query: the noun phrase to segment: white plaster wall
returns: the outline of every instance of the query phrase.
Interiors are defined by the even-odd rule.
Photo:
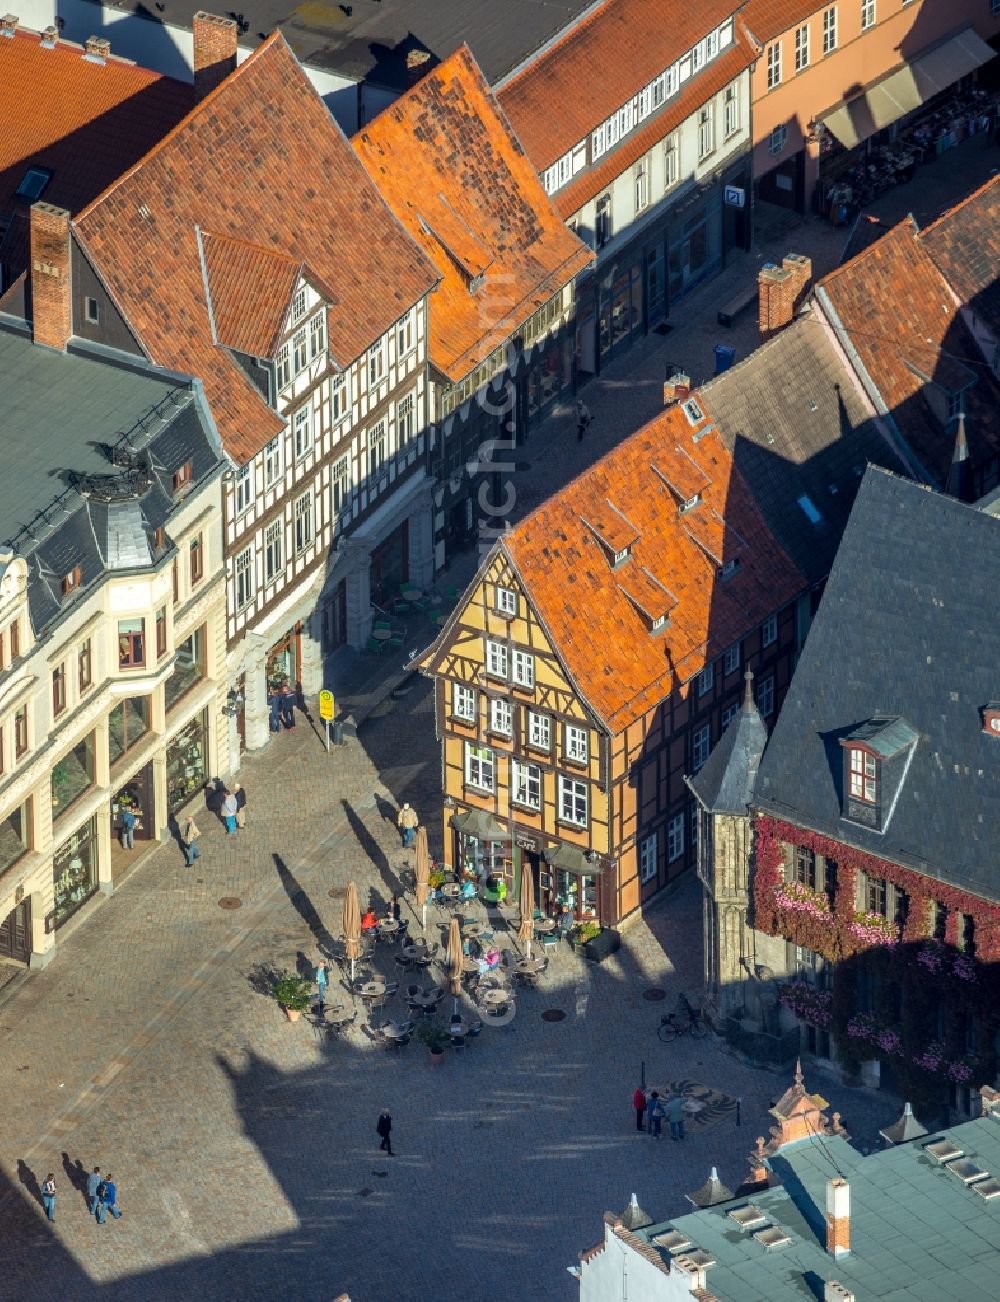
[[[605,1248],[580,1266],[580,1302],[691,1302],[691,1292],[688,1277],[677,1274],[667,1275],[630,1248],[606,1228]]]

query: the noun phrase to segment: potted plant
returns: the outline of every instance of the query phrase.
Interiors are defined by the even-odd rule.
[[[428,878],[428,884],[433,889],[438,889],[444,885],[445,879],[445,875],[443,871],[435,869],[430,872]]]
[[[416,1030],[417,1038],[429,1048],[432,1065],[439,1065],[443,1058],[444,1051],[447,1046],[449,1038],[443,1027],[433,1019],[421,1021]]]
[[[595,919],[589,919],[580,923],[577,930],[575,943],[589,961],[597,963],[620,948],[620,933],[614,928],[604,927]]]
[[[309,1006],[311,989],[311,984],[303,978],[295,974],[285,972],[277,974],[272,987],[272,996],[283,1010],[288,1020],[292,1022],[297,1021],[303,1011]]]

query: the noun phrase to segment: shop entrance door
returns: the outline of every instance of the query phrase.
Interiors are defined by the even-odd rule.
[[[25,963],[29,961],[31,950],[31,913],[30,898],[25,900],[14,909],[0,925],[0,958],[11,959]]]
[[[372,602],[385,609],[400,587],[409,578],[408,563],[408,521],[404,521],[400,527],[395,530],[374,549],[371,555],[370,572],[370,587]]]
[[[153,791],[152,762],[146,765],[117,791],[112,800],[112,851],[111,855],[112,879],[116,881],[155,836],[155,817]],[[136,819],[133,834],[133,847],[130,851],[122,845],[122,816],[127,808]]]

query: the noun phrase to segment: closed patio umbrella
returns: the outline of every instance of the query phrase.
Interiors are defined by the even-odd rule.
[[[426,826],[420,825],[417,830],[415,848],[415,867],[416,879],[415,896],[422,913],[422,926],[426,932],[426,908],[429,890],[430,860]]]
[[[446,954],[446,964],[448,968],[450,989],[455,999],[455,1010],[457,1013],[458,997],[461,992],[461,982],[464,954],[459,922],[457,917],[453,916],[450,922]]]
[[[518,934],[519,939],[526,944],[527,958],[531,958],[531,941],[533,936],[535,903],[534,898],[533,878],[530,866],[522,865],[521,872],[520,897],[520,924]]]
[[[342,924],[345,943],[345,954],[351,963],[351,981],[353,986],[355,971],[355,963],[361,952],[361,919],[357,887],[352,880],[348,885],[343,911]]]

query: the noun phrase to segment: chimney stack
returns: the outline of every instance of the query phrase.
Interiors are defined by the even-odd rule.
[[[59,42],[59,30],[57,26],[53,25],[49,25],[42,30],[40,44],[40,48],[47,49],[55,48]]]
[[[834,1280],[825,1282],[823,1302],[855,1302],[855,1294],[839,1282]]]
[[[200,102],[237,67],[237,26],[234,20],[199,10],[193,18],[194,57],[193,61],[195,96]]]
[[[677,402],[686,400],[690,396],[691,388],[691,381],[689,376],[680,372],[676,372],[667,378],[663,387],[663,399],[665,408]]]
[[[847,1179],[837,1178],[828,1180],[826,1188],[826,1250],[835,1257],[842,1257],[850,1253],[850,1191]]]
[[[811,260],[803,255],[789,254],[784,259],[781,267],[769,263],[761,268],[758,279],[759,303],[759,326],[761,334],[766,338],[791,323],[808,286],[812,273]]]
[[[19,19],[18,15],[9,13],[0,17],[0,34],[11,39],[15,36],[19,23]]]
[[[33,335],[35,343],[65,351],[67,343],[72,333],[72,313],[70,259],[70,212],[39,200],[30,208],[31,300]]]
[[[84,58],[91,62],[104,64],[110,56],[111,46],[108,39],[92,35],[86,39]]]

